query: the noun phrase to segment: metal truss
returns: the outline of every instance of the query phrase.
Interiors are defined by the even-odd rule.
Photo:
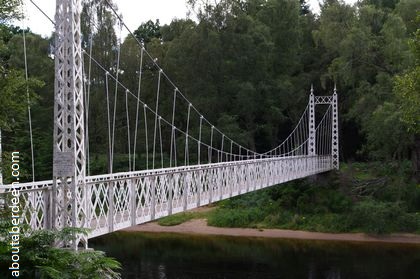
[[[315,96],[315,103],[316,105],[323,104],[332,104],[333,100],[333,97],[331,96]]]
[[[85,173],[85,161],[84,102],[82,72],[82,56],[80,22],[81,0],[57,0],[55,20],[56,24],[55,43],[55,87],[53,157],[53,180],[51,220],[51,228],[61,228],[69,226],[80,227],[85,227],[86,212]],[[71,244],[75,249],[80,242],[87,248],[87,240],[81,238]]]
[[[75,158],[82,157],[84,150],[78,152],[74,145],[64,145],[59,141],[55,146],[54,177],[53,181],[45,181],[19,184],[19,188],[24,204],[22,220],[34,230],[44,229],[53,227],[58,228],[68,226],[85,227],[91,229],[88,237],[84,239],[80,238],[77,243],[73,243],[77,249],[78,242],[87,245],[87,239],[184,211],[235,196],[330,170],[339,168],[338,100],[337,91],[330,97],[315,97],[311,89],[309,108],[309,134],[308,142],[314,142],[313,147],[309,144],[307,154],[301,155],[269,157],[249,160],[215,163],[109,174],[84,177],[84,167],[80,165],[80,160],[63,160],[56,156]],[[331,148],[328,154],[317,154],[315,144],[317,130],[315,126],[315,108],[317,104],[331,104],[331,109],[326,111],[331,114]],[[7,184],[0,187],[0,194],[6,194],[17,188]],[[65,173],[68,167],[72,173]],[[81,121],[82,117],[72,121]],[[63,152],[57,152],[61,146]],[[77,137],[76,142],[83,137]]]
[[[334,169],[338,170],[339,168],[339,142],[338,121],[338,97],[336,88],[334,88],[334,93],[332,97],[332,152],[332,161]]]
[[[91,194],[88,202],[83,205],[86,213],[85,226],[91,229],[88,238],[95,237],[135,225],[232,197],[330,170],[334,168],[332,156],[308,156],[303,156],[282,157],[200,165],[143,171],[111,174],[86,177],[86,192]],[[52,219],[50,207],[52,197],[51,193],[55,191],[52,180],[40,182],[20,184],[20,192],[25,205],[23,209],[23,223],[27,224],[34,230],[49,228]],[[2,187],[8,194],[13,188],[10,184]]]
[[[309,122],[308,126],[309,130],[308,149],[308,155],[315,155],[316,153],[316,135],[315,114],[315,99],[313,87],[311,87],[311,91],[309,101]]]
[[[248,160],[214,163],[92,176],[86,177],[84,103],[80,22],[80,0],[57,0],[55,46],[55,94],[54,113],[53,180],[19,184],[18,188],[8,185],[0,185],[0,193],[2,197],[14,189],[18,189],[24,202],[22,221],[34,230],[69,227],[90,228],[88,237],[80,237],[69,245],[76,249],[80,244],[87,248],[87,239],[95,237],[128,227],[232,197],[282,183],[339,168],[338,101],[336,89],[332,96],[314,96],[312,88],[309,102],[309,116],[303,115],[304,121],[309,117],[308,127],[302,129],[309,132],[307,139],[302,143],[295,136],[286,141],[288,147],[293,149],[281,156],[265,158],[254,153],[254,160]],[[324,132],[331,141],[331,150],[328,154],[316,153],[317,129],[315,123],[315,105],[331,104],[331,135]],[[295,150],[300,150],[301,154],[296,156]],[[301,146],[308,147],[306,152]]]
[[[311,92],[309,102],[309,132],[308,149],[309,155],[317,155],[316,146],[316,130],[312,124],[315,123],[315,111],[316,105],[332,105],[331,115],[332,113],[332,120],[331,126],[332,135],[331,133],[332,141],[331,154],[333,162],[334,169],[339,170],[339,143],[338,120],[338,97],[336,87],[334,87],[334,92],[332,96],[314,96],[313,91],[313,87],[311,87]]]

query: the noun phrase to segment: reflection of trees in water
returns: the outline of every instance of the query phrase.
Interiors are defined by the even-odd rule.
[[[390,244],[377,244],[290,240],[247,238],[243,237],[207,236],[135,233],[116,233],[90,241],[93,248],[106,251],[108,255],[116,258],[123,263],[125,278],[144,278],[148,279],[173,278],[199,279],[216,278],[308,278],[312,279],[325,278],[337,279],[342,278],[415,278],[420,275],[420,271],[416,268],[420,262],[419,247]]]

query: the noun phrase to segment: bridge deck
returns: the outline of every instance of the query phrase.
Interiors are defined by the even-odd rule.
[[[149,221],[239,195],[333,169],[332,156],[306,156],[299,156],[271,158],[209,164],[133,172],[91,176],[86,178],[86,187],[76,197],[83,206],[79,225],[90,229],[89,238],[95,237]],[[22,221],[35,229],[45,229],[51,226],[52,219],[50,207],[52,195],[52,181],[19,184],[20,194],[24,201]],[[10,185],[5,185],[2,192],[9,192],[14,188]],[[59,219],[54,221],[60,225],[64,221]]]

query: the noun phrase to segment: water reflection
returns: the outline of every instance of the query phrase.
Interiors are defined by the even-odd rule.
[[[111,256],[122,262],[124,269],[122,278],[161,279],[218,279],[231,278],[235,279],[306,278],[310,279],[379,278],[389,279],[400,278],[420,279],[420,245],[361,244],[332,242],[242,238],[234,237],[217,237],[135,233],[114,233],[91,241],[90,244],[93,248],[105,251]]]

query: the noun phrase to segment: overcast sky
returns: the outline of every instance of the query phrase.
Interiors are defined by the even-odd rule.
[[[175,18],[185,18],[187,14],[186,0],[114,0],[119,9],[119,13],[123,14],[123,20],[133,32],[141,23],[150,19],[154,20],[159,19],[161,24],[166,24],[171,22]],[[51,35],[53,28],[52,24],[41,14],[29,0],[24,0],[25,4],[25,13],[27,17],[24,24],[29,27],[34,32],[46,36]],[[55,9],[55,4],[56,0],[33,0],[48,16],[54,19]],[[309,0],[310,7],[316,12],[319,11],[318,0]],[[348,3],[353,3],[357,0],[344,0]]]

